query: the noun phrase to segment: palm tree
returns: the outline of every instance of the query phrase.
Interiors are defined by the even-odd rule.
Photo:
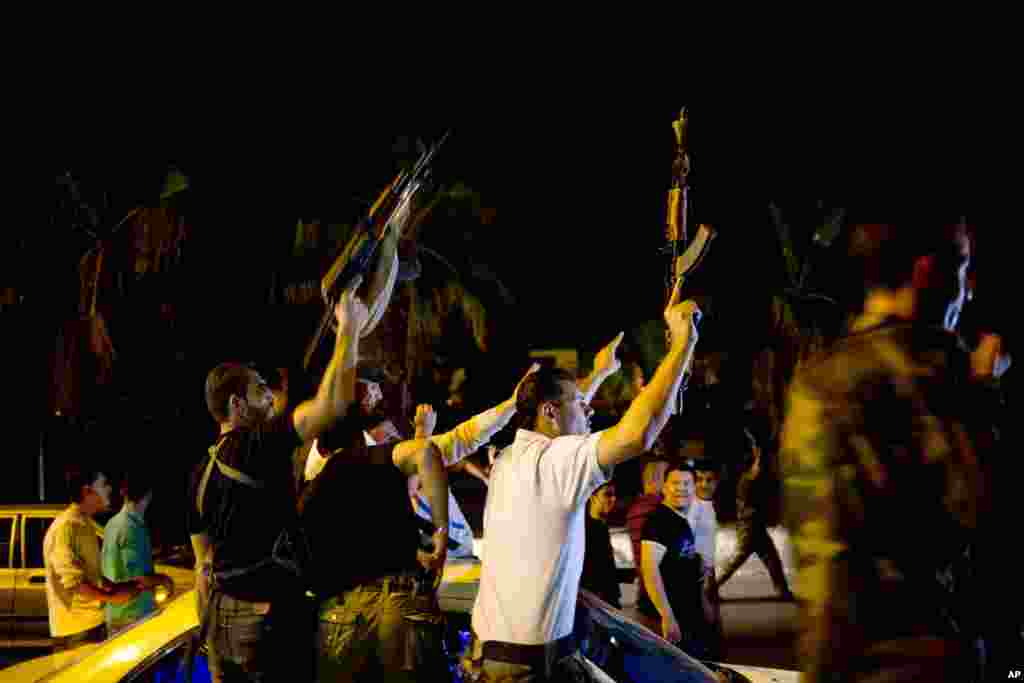
[[[774,438],[781,430],[787,387],[798,368],[830,344],[841,331],[844,313],[838,296],[835,292],[838,269],[822,267],[839,256],[834,246],[844,227],[845,209],[827,207],[824,202],[818,201],[813,206],[790,210],[788,216],[774,201],[769,204],[771,219],[777,234],[785,273],[786,286],[773,294],[771,304],[771,326],[754,366],[753,382],[755,399],[766,413]]]
[[[375,329],[360,345],[360,357],[385,371],[399,391],[394,407],[400,414],[395,416],[406,426],[416,408],[409,402],[413,386],[433,383],[433,372],[441,356],[465,358],[488,352],[495,325],[484,301],[512,303],[512,295],[495,273],[466,249],[457,248],[456,243],[463,236],[456,231],[477,230],[494,216],[483,204],[481,195],[464,183],[457,183],[420,200],[402,234],[399,251],[403,275],[407,270],[414,278],[396,284],[391,302]],[[334,244],[345,245],[355,227],[349,224],[330,224],[323,230]],[[304,226],[299,225],[300,244]]]

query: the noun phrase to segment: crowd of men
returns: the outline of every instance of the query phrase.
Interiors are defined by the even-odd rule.
[[[442,680],[450,675],[436,593],[447,557],[472,552],[472,535],[448,487],[448,474],[511,422],[517,431],[490,467],[483,525],[488,540],[472,615],[473,657],[483,680],[611,680],[581,650],[576,599],[581,585],[617,608],[622,602],[606,522],[615,502],[614,468],[651,450],[673,412],[698,339],[699,308],[677,288],[663,314],[671,339],[668,353],[616,425],[592,434],[590,399],[620,364],[616,356],[621,333],[598,354],[592,374],[581,379],[555,367],[531,368],[507,400],[442,434],[435,434],[436,413],[421,405],[412,439],[381,426],[373,410],[381,395],[358,355],[367,308],[350,287],[337,304],[333,355],[314,396],[296,405],[278,399],[257,371],[232,362],[217,366],[206,378],[206,401],[220,433],[191,478],[189,531],[196,557],[198,611],[214,680]],[[781,449],[786,518],[797,556],[797,591],[804,617],[799,647],[807,681],[983,680],[1023,651],[1019,602],[988,618],[975,606],[995,603],[994,585],[1009,578],[998,559],[1000,538],[991,531],[1008,497],[997,481],[1009,425],[995,423],[988,381],[1008,368],[1008,355],[985,344],[972,354],[956,335],[971,247],[962,225],[860,224],[854,232],[854,253],[864,268],[866,291],[862,312],[838,346],[803,367],[792,384]],[[764,561],[782,598],[795,599],[752,491],[761,474],[761,446],[748,430],[748,459],[737,490],[738,550],[721,571],[717,571],[715,490],[721,470],[653,461],[644,468],[644,491],[627,514],[639,581],[638,609],[645,625],[696,658],[714,660],[723,654],[718,590],[754,552]],[[147,486],[129,480],[125,508],[109,525],[102,552],[86,521],[110,503],[104,476],[88,472],[75,482],[78,499],[51,527],[45,545],[51,629],[66,645],[97,636],[104,624],[111,633],[154,609],[150,592],[163,578],[154,574],[144,526]],[[315,617],[304,612],[306,590],[317,596]]]

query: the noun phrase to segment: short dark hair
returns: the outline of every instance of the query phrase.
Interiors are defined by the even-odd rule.
[[[253,371],[250,365],[234,362],[226,362],[217,366],[208,373],[205,386],[205,396],[208,409],[212,417],[219,423],[227,421],[229,417],[228,406],[231,395],[246,396]]]
[[[920,257],[935,256],[944,264],[956,265],[962,259],[957,243],[957,237],[967,238],[969,230],[959,219],[923,216],[916,219],[897,219],[879,223],[864,221],[855,223],[850,234],[849,251],[859,269],[865,288],[869,290],[877,288],[898,289],[910,283],[915,263]]]
[[[388,382],[389,378],[383,369],[376,365],[368,362],[359,362],[357,365],[357,379],[367,382],[371,382],[379,384],[384,384]]]
[[[95,466],[91,466],[74,465],[68,467],[65,473],[65,480],[69,499],[73,502],[82,502],[82,489],[87,486],[91,486],[101,474],[105,474],[105,470]]]
[[[154,478],[151,472],[148,468],[140,467],[126,473],[122,478],[120,489],[123,497],[133,502],[139,502],[149,493],[154,490],[155,482]]]
[[[717,461],[711,458],[703,458],[701,459],[695,459],[691,469],[695,472],[703,471],[706,472],[711,472],[721,477],[723,466]]]
[[[534,428],[540,405],[548,401],[560,400],[562,396],[561,382],[575,383],[575,377],[565,369],[547,366],[543,366],[538,370],[531,374],[524,380],[517,393],[517,405],[516,424],[518,428],[530,430]]]
[[[688,465],[680,464],[673,464],[666,470],[665,477],[666,483],[671,473],[677,471],[684,473],[689,473],[696,480],[694,469]]]

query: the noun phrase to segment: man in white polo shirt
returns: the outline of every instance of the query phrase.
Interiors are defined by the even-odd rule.
[[[598,355],[594,372],[580,387],[568,372],[547,367],[527,377],[517,395],[518,430],[514,441],[493,466],[484,517],[484,530],[487,543],[482,563],[480,585],[472,617],[473,630],[482,646],[482,681],[551,680],[611,680],[582,657],[572,636],[579,584],[584,558],[586,503],[595,490],[610,479],[615,465],[648,451],[671,414],[679,388],[696,344],[699,310],[692,301],[679,302],[678,286],[664,312],[673,344],[650,383],[638,395],[618,424],[601,432],[590,435],[590,399],[600,383],[620,366],[614,354],[621,335]]]

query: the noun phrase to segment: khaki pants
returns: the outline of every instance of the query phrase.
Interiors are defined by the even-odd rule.
[[[433,590],[420,587],[411,576],[399,575],[354,588],[324,602],[319,612],[317,679],[320,683],[371,681],[396,681],[407,682],[452,680],[444,645],[444,621]]]

